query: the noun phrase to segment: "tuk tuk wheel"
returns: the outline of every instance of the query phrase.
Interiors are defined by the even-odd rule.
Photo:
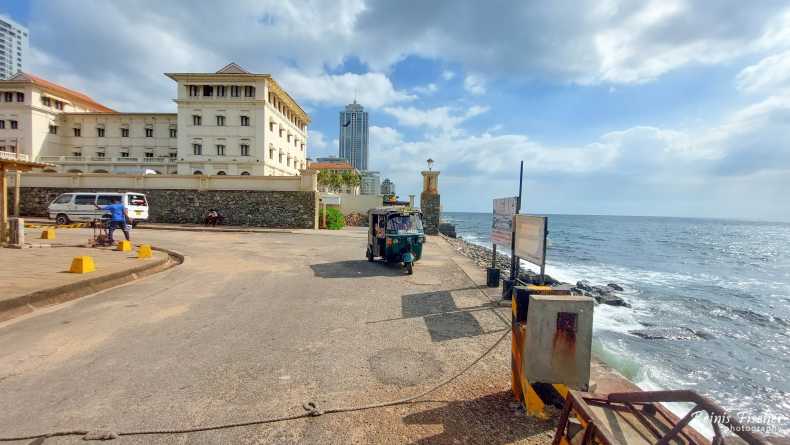
[[[410,262],[406,264],[406,271],[409,275],[413,274],[413,264],[414,263]]]
[[[369,247],[368,247],[366,251],[366,256],[368,261],[371,262],[374,260],[373,255]]]

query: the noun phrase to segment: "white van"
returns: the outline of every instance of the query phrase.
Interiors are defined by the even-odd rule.
[[[146,196],[142,193],[136,192],[73,192],[61,194],[48,207],[49,219],[55,219],[56,223],[61,225],[76,221],[88,221],[109,217],[109,212],[97,209],[96,205],[103,206],[112,204],[114,199],[120,198],[123,203],[127,208],[129,217],[133,225],[148,219],[148,204]]]

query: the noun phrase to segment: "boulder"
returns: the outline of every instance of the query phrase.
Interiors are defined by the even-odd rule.
[[[592,292],[593,288],[590,282],[586,280],[581,280],[576,283],[576,288],[577,288],[583,291]]]
[[[444,235],[452,238],[456,238],[456,234],[455,225],[450,223],[442,222],[443,223],[439,223],[438,229],[440,233],[444,234]]]
[[[615,295],[611,294],[593,294],[592,296],[598,303],[603,304],[614,306],[626,307],[630,308],[631,306],[622,298]]]
[[[646,339],[654,340],[658,339],[677,340],[695,340],[704,338],[696,333],[694,330],[684,327],[666,327],[662,328],[653,328],[633,330],[629,331],[630,334]]]
[[[607,286],[608,287],[615,291],[621,292],[625,289],[621,286],[615,283],[608,283]]]

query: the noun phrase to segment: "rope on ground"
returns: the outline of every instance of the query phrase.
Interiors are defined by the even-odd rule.
[[[111,440],[123,436],[163,435],[192,433],[266,424],[294,420],[302,418],[316,417],[327,414],[350,412],[386,407],[411,403],[445,386],[467,372],[495,349],[506,337],[511,332],[507,329],[499,339],[490,346],[487,350],[459,372],[424,391],[414,396],[392,401],[355,406],[331,408],[326,410],[321,410],[315,402],[309,401],[303,405],[304,413],[285,416],[234,423],[178,429],[143,430],[124,432],[76,430],[71,430],[26,436],[10,437],[0,437],[0,442],[20,441],[65,436],[82,436],[84,440]]]

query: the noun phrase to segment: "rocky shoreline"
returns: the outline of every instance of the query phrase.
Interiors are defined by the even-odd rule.
[[[575,284],[562,282],[546,274],[544,283],[553,286],[567,286],[572,293],[594,298],[597,303],[617,306],[630,307],[629,303],[619,294],[625,289],[616,283],[609,283],[605,285],[594,285],[586,280],[579,281]],[[456,238],[443,235],[444,238],[454,246],[458,252],[471,259],[480,267],[484,269],[491,267],[492,259],[492,249],[469,242],[460,237]],[[532,270],[519,267],[518,277],[522,282],[533,284],[540,284],[540,274]],[[501,270],[503,277],[509,272],[511,260],[510,256],[497,252],[496,267]]]

